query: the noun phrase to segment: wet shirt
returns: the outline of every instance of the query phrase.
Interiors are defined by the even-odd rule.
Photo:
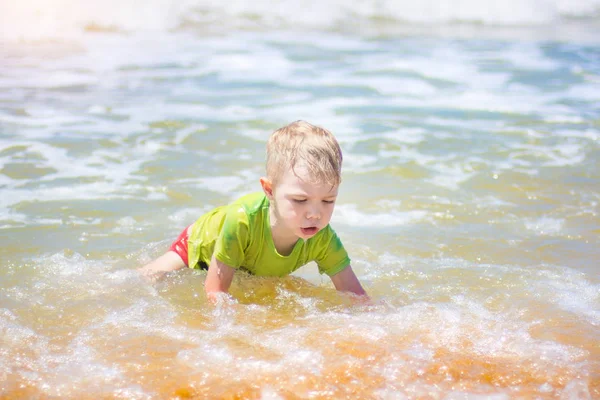
[[[246,195],[226,206],[218,207],[200,217],[193,225],[188,242],[188,265],[193,268],[199,268],[201,264],[209,265],[213,253],[218,260],[236,269],[242,269],[259,276],[285,276],[311,261],[316,261],[320,274],[335,275],[350,264],[350,259],[341,241],[333,229],[328,225],[308,240],[298,240],[290,254],[286,256],[278,254],[273,243],[269,219],[269,201],[263,192]]]

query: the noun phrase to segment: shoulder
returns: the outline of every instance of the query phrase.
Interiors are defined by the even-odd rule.
[[[330,224],[329,224],[316,234],[314,238],[317,239],[322,239],[320,240],[326,239],[330,240],[333,237],[337,237],[337,234]]]
[[[336,247],[343,247],[342,243],[334,229],[329,224],[320,231],[312,238],[307,241],[309,245],[313,246],[317,249],[329,249],[331,246]]]
[[[256,213],[261,211],[269,206],[269,202],[266,196],[263,192],[255,192],[243,196],[239,198],[229,205],[232,209],[243,209],[246,213],[251,214]]]
[[[237,214],[245,214],[249,216],[256,213],[260,211],[264,206],[266,200],[268,208],[268,200],[265,195],[261,192],[256,192],[254,193],[248,194],[238,198],[232,202],[223,207],[225,214],[229,215],[229,216]]]
[[[249,226],[254,226],[258,224],[262,224],[265,217],[268,213],[268,200],[263,192],[257,192],[242,196],[228,205],[226,207],[224,225],[237,224],[241,224]]]
[[[311,259],[315,261],[319,267],[320,273],[326,273],[331,276],[340,271],[350,264],[351,261],[347,252],[342,242],[334,230],[329,224],[313,238],[314,242],[309,251]]]

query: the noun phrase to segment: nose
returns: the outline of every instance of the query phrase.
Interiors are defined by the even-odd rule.
[[[307,219],[317,219],[317,220],[321,218],[321,211],[319,207],[320,206],[314,205],[311,206],[310,205],[307,211],[307,216],[306,214]]]

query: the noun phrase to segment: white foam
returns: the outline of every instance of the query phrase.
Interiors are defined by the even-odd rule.
[[[242,177],[238,176],[213,176],[211,177],[204,177],[196,179],[199,187],[221,194],[228,195],[237,190],[246,183],[246,179]]]
[[[562,233],[565,222],[564,219],[551,218],[547,217],[543,217],[538,219],[532,220],[526,220],[525,225],[527,229],[536,233],[535,234],[552,236],[559,235]]]
[[[367,77],[353,78],[346,77],[340,80],[340,84],[352,85],[359,87],[368,87],[378,92],[383,95],[390,96],[418,96],[423,97],[435,95],[439,91],[436,87],[428,82],[420,79],[414,79],[402,77],[391,78],[385,77]]]
[[[529,279],[529,286],[532,292],[536,293],[550,303],[561,309],[569,311],[584,318],[594,326],[600,326],[600,310],[598,307],[600,304],[600,284],[595,284],[589,281],[583,273],[567,268],[558,269],[545,267],[539,270],[536,275],[536,279]]]
[[[341,204],[336,206],[336,210],[333,219],[334,222],[354,226],[373,227],[377,226],[382,227],[400,226],[409,225],[418,221],[425,219],[428,214],[426,211],[419,210],[405,211],[398,211],[392,210],[385,213],[365,213],[359,210],[356,204]]]
[[[263,387],[261,390],[260,396],[260,400],[284,400],[283,396],[278,395],[276,391],[272,388],[268,386],[267,387]]]
[[[166,31],[174,29],[183,24],[201,29],[222,31],[243,28],[269,27],[273,28],[290,27],[298,29],[330,29],[341,26],[373,26],[373,20],[382,19],[400,23],[404,21],[431,24],[460,21],[497,25],[510,25],[548,24],[569,17],[587,17],[598,12],[599,0],[580,0],[574,3],[563,0],[511,0],[503,2],[470,0],[466,1],[442,0],[434,2],[398,2],[391,0],[376,1],[372,0],[350,3],[339,0],[318,1],[310,0],[300,6],[288,0],[275,3],[265,0],[255,1],[251,3],[241,0],[230,0],[226,4],[207,0],[184,0],[177,2],[165,0],[149,0],[142,5],[134,0],[107,0],[102,3],[87,4],[72,0],[28,0],[21,2],[2,2],[0,10],[1,36],[7,38],[43,38],[69,35],[75,37],[86,27],[93,25],[101,29],[123,31]]]
[[[542,301],[554,308],[571,312],[595,326],[600,326],[600,285],[588,279],[585,273],[566,267],[542,265],[520,267],[515,265],[493,265],[478,263],[473,263],[463,259],[451,258],[435,258],[427,260],[388,253],[384,253],[373,262],[378,268],[369,270],[378,272],[370,279],[375,281],[389,274],[393,276],[399,271],[409,274],[423,283],[428,282],[435,276],[443,275],[446,289],[452,292],[452,287],[460,287],[459,293],[472,286],[458,278],[463,274],[455,274],[456,270],[468,271],[477,270],[479,275],[492,278],[504,286],[510,287],[507,292],[508,298],[521,297],[524,292],[535,294],[536,301]],[[467,291],[465,295],[455,296],[452,301],[462,306],[468,306],[471,311],[492,317],[494,315]],[[542,345],[552,347],[546,351],[566,351],[563,355],[577,356],[578,352],[566,349],[555,343],[549,342]],[[433,288],[424,284],[409,292],[412,297],[418,297],[421,290],[425,296]],[[498,332],[489,336],[488,340],[493,341],[502,336],[502,328],[498,327]],[[493,350],[497,345],[490,343],[485,345],[487,349]],[[401,292],[405,292],[406,288],[401,283],[397,289]],[[508,323],[512,316],[507,314],[502,317]],[[522,322],[522,328],[526,334],[526,322]],[[526,348],[521,348],[522,352],[526,354]],[[497,290],[490,286],[489,290]],[[551,315],[554,311],[546,311]],[[482,289],[478,286],[477,291]]]
[[[513,65],[511,66],[517,70],[544,71],[551,71],[562,67],[562,64],[547,57],[539,46],[533,43],[514,43],[509,48],[502,51],[502,58]]]
[[[120,234],[124,234],[128,235],[135,231],[140,231],[143,229],[141,224],[134,219],[133,217],[129,216],[124,217],[120,218],[116,221],[116,227],[111,230],[111,232]]]
[[[569,382],[560,393],[560,398],[567,400],[592,400],[589,388],[589,383],[582,379],[574,379]]]
[[[584,100],[592,102],[596,102],[600,101],[600,84],[596,83],[589,82],[585,84],[572,85],[565,93],[565,97],[578,101]]]
[[[466,181],[475,175],[475,172],[468,172],[461,164],[438,164],[431,166],[437,173],[432,178],[426,179],[435,185],[452,190],[459,190],[460,184]]]
[[[389,141],[410,144],[417,144],[423,142],[428,135],[428,133],[425,129],[417,127],[402,127],[395,131],[386,132],[378,136],[384,138]]]
[[[475,394],[456,390],[458,391],[453,391],[444,397],[444,400],[510,400],[511,398],[510,394],[497,393]]]
[[[357,154],[350,152],[346,152],[344,155],[344,172],[364,172],[369,171],[370,167],[374,167],[378,161],[377,157],[363,154]]]
[[[8,76],[0,79],[0,89],[15,87],[16,81],[19,88],[36,89],[53,89],[67,87],[94,85],[99,82],[99,78],[95,76],[87,74],[64,71],[48,71],[43,75],[39,74],[23,75],[10,75],[10,71],[16,70],[10,70]],[[30,107],[27,111],[30,116],[39,117]],[[54,109],[47,109],[50,117],[54,113]]]
[[[55,109],[38,107],[28,107],[25,109],[26,115],[20,116],[12,115],[4,113],[0,113],[0,122],[3,122],[11,124],[17,124],[20,126],[36,128],[43,128],[48,126],[75,125],[86,121],[80,117],[76,117],[67,113],[61,112]],[[21,129],[20,132],[27,133],[28,129]],[[42,129],[38,129],[38,131],[45,131]],[[38,132],[37,136],[42,136]]]
[[[440,159],[437,157],[432,155],[428,155],[421,152],[415,148],[411,146],[404,146],[399,150],[379,150],[378,155],[383,158],[395,158],[399,159],[403,164],[409,161],[413,161],[419,165],[423,166],[427,166],[435,163]]]
[[[192,223],[198,218],[205,213],[215,207],[206,203],[202,208],[186,208],[180,209],[168,217],[170,221],[177,223],[177,224]]]
[[[596,323],[599,317],[588,310],[597,310],[600,290],[588,282],[585,275],[572,270],[550,267],[482,266],[463,259],[435,259],[405,258],[389,253],[373,261],[387,278],[414,272],[409,279],[385,279],[386,291],[405,290],[395,304],[380,304],[367,307],[347,307],[324,305],[302,289],[290,289],[289,282],[275,285],[273,301],[266,305],[229,303],[214,307],[202,302],[196,303],[192,294],[199,285],[174,278],[152,288],[134,277],[135,271],[110,271],[110,260],[89,260],[82,256],[58,254],[34,260],[33,268],[22,268],[15,272],[35,275],[13,280],[17,286],[1,293],[25,307],[45,305],[52,314],[64,319],[63,312],[76,306],[79,313],[72,331],[47,338],[47,333],[30,328],[12,310],[0,308],[0,328],[6,333],[5,360],[0,360],[0,374],[7,372],[26,380],[45,395],[55,397],[79,397],[83,394],[114,396],[120,394],[129,398],[154,398],[127,372],[132,367],[145,368],[147,358],[142,354],[123,360],[113,360],[121,346],[132,346],[129,340],[150,337],[163,341],[165,347],[178,353],[175,362],[187,368],[206,384],[233,376],[241,383],[256,384],[256,376],[277,377],[267,385],[258,386],[264,396],[276,396],[277,390],[299,384],[298,397],[311,397],[303,379],[307,377],[323,378],[331,365],[338,370],[346,364],[364,368],[388,390],[377,392],[384,398],[401,398],[404,393],[453,398],[478,398],[489,391],[485,398],[504,398],[514,389],[505,385],[489,387],[479,381],[476,390],[461,388],[459,378],[449,376],[448,385],[456,383],[456,390],[428,382],[428,372],[446,362],[452,362],[454,354],[477,362],[511,364],[543,373],[548,382],[562,382],[566,371],[587,371],[594,363],[584,349],[533,335],[530,331],[556,316],[555,312],[532,320],[522,316],[530,304],[517,301],[526,289],[536,294],[536,300],[563,307]],[[502,304],[489,308],[489,293],[498,294],[498,286],[465,285],[464,277],[473,272],[483,277],[497,279],[505,296]],[[584,379],[573,378],[562,390],[561,395],[573,396],[590,391]],[[262,278],[245,277],[248,290],[265,286]],[[350,353],[345,349],[350,345],[370,349],[367,357]],[[556,389],[548,384],[540,386],[540,392],[556,394]],[[381,206],[393,208],[401,205],[396,202],[382,202]],[[187,274],[186,279],[196,279],[197,275]],[[63,347],[48,344],[66,342]],[[95,312],[85,313],[90,305]]]
[[[225,54],[215,54],[204,63],[206,68],[210,71],[218,72],[221,78],[226,81],[246,81],[249,79],[260,81],[286,81],[289,77],[294,64],[284,56],[281,52],[265,49],[255,45],[247,53]]]
[[[174,141],[177,145],[181,144],[190,137],[200,131],[205,131],[208,126],[201,124],[194,124],[190,126],[180,130],[175,134]]]
[[[586,158],[585,147],[585,143],[567,142],[566,141],[552,145],[545,145],[542,143],[534,145],[523,143],[508,144],[512,149],[510,156],[512,163],[516,163],[523,166],[536,166],[555,167],[576,165],[582,163]],[[523,159],[524,155],[525,156],[534,160]],[[517,156],[521,159],[516,159]]]

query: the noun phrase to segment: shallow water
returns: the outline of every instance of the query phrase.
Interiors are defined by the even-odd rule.
[[[115,28],[103,13],[94,28],[52,36],[41,30],[28,36],[15,28],[4,35],[0,54],[0,398],[195,398],[328,399],[351,398],[396,399],[600,399],[600,214],[600,47],[587,28],[597,26],[597,19],[563,20],[556,32],[572,23],[587,34],[550,41],[543,26],[530,30],[516,23],[531,15],[524,11],[514,17],[519,37],[491,24],[433,27],[401,25],[400,32],[389,32],[394,18],[378,31],[371,15],[361,20],[369,34],[354,33],[335,24],[303,32],[301,24],[276,28],[277,9],[258,30],[247,27],[257,19],[235,6],[238,14],[225,21],[237,30],[207,31],[189,21],[174,31],[126,25]],[[183,228],[212,207],[259,189],[258,178],[263,174],[265,141],[272,130],[300,118],[333,130],[344,149],[344,180],[332,223],[351,254],[353,266],[375,304],[358,306],[309,265],[284,280],[237,275],[231,289],[237,301],[212,307],[203,294],[204,271],[181,271],[152,286],[141,279],[134,269],[162,253]],[[76,8],[65,20],[85,25]],[[576,13],[557,2],[556,13]]]

